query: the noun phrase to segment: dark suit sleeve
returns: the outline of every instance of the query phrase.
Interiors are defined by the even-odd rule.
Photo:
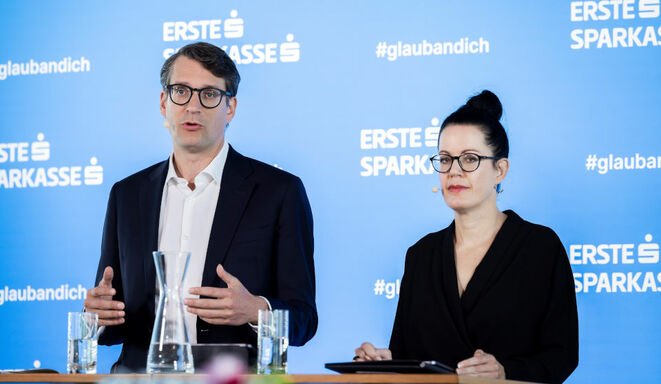
[[[409,309],[410,297],[412,289],[410,284],[411,276],[414,273],[413,268],[413,246],[407,250],[404,273],[401,282],[400,293],[389,346],[393,359],[403,359],[407,358],[406,350],[407,330],[411,326],[409,323],[410,313]]]
[[[116,294],[112,299],[124,302],[120,264],[119,261],[118,236],[117,225],[117,184],[111,190],[104,224],[100,258],[95,281],[97,287],[102,278],[105,268],[110,265],[113,269],[114,275],[112,282],[112,286],[116,289]],[[104,331],[99,335],[99,343],[103,345],[111,345],[118,344],[123,342],[123,335],[124,325],[118,325],[116,326],[106,326]]]
[[[499,362],[505,367],[507,379],[541,381],[547,383],[561,383],[572,373],[578,363],[578,323],[576,301],[573,276],[564,247],[554,233],[548,248],[540,246],[539,252],[549,252],[555,255],[554,269],[548,272],[552,274],[551,283],[551,290],[548,303],[548,310],[539,328],[537,348],[531,355],[513,357]]]
[[[275,297],[267,297],[273,309],[288,309],[290,326],[290,345],[301,346],[311,339],[316,332],[318,320],[315,299],[315,277],[313,255],[313,220],[310,205],[303,185],[300,179],[296,177],[290,183],[284,196],[277,224],[277,237],[274,251],[276,263]]]

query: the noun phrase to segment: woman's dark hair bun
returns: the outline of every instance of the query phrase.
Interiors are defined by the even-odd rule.
[[[469,124],[478,126],[484,134],[486,142],[493,150],[493,156],[501,158],[507,158],[509,154],[509,144],[506,132],[500,121],[503,111],[502,104],[496,95],[488,90],[484,90],[479,94],[472,97],[463,105],[458,109],[447,117],[442,124],[439,134],[439,143],[442,131],[449,125],[454,124],[464,125]]]
[[[502,105],[499,99],[495,94],[488,90],[483,90],[481,93],[470,98],[466,104],[468,107],[484,111],[491,115],[495,120],[499,121],[502,115],[503,111]]]

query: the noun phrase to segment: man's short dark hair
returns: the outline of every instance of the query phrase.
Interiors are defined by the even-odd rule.
[[[172,67],[175,60],[180,56],[184,56],[198,62],[215,76],[224,79],[227,89],[233,96],[237,95],[240,76],[236,67],[232,60],[223,50],[216,46],[205,42],[199,42],[184,46],[177,52],[168,58],[162,66],[160,77],[161,84],[164,90],[169,83]]]

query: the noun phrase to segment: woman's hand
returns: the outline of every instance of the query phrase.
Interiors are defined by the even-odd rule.
[[[354,361],[364,361],[387,360],[392,360],[392,355],[390,349],[378,349],[374,347],[374,345],[368,342],[364,342],[359,348],[355,349],[355,356]]]
[[[460,375],[465,375],[481,377],[485,378],[502,379],[506,378],[504,367],[499,363],[493,355],[486,353],[480,349],[475,351],[475,352],[473,357],[464,360],[458,363],[456,372]]]

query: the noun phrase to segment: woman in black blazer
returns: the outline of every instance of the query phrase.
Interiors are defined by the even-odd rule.
[[[512,211],[499,211],[496,200],[509,167],[507,135],[500,122],[502,107],[496,95],[484,90],[448,117],[441,126],[438,144],[439,153],[430,159],[439,173],[444,201],[454,212],[454,221],[445,229],[425,236],[408,249],[398,304],[389,349],[378,349],[369,343],[363,343],[356,351],[356,360],[407,359],[434,360],[457,367],[457,374],[542,382],[563,382],[578,365],[578,325],[573,276],[564,247],[555,233],[549,228],[525,221]]]

